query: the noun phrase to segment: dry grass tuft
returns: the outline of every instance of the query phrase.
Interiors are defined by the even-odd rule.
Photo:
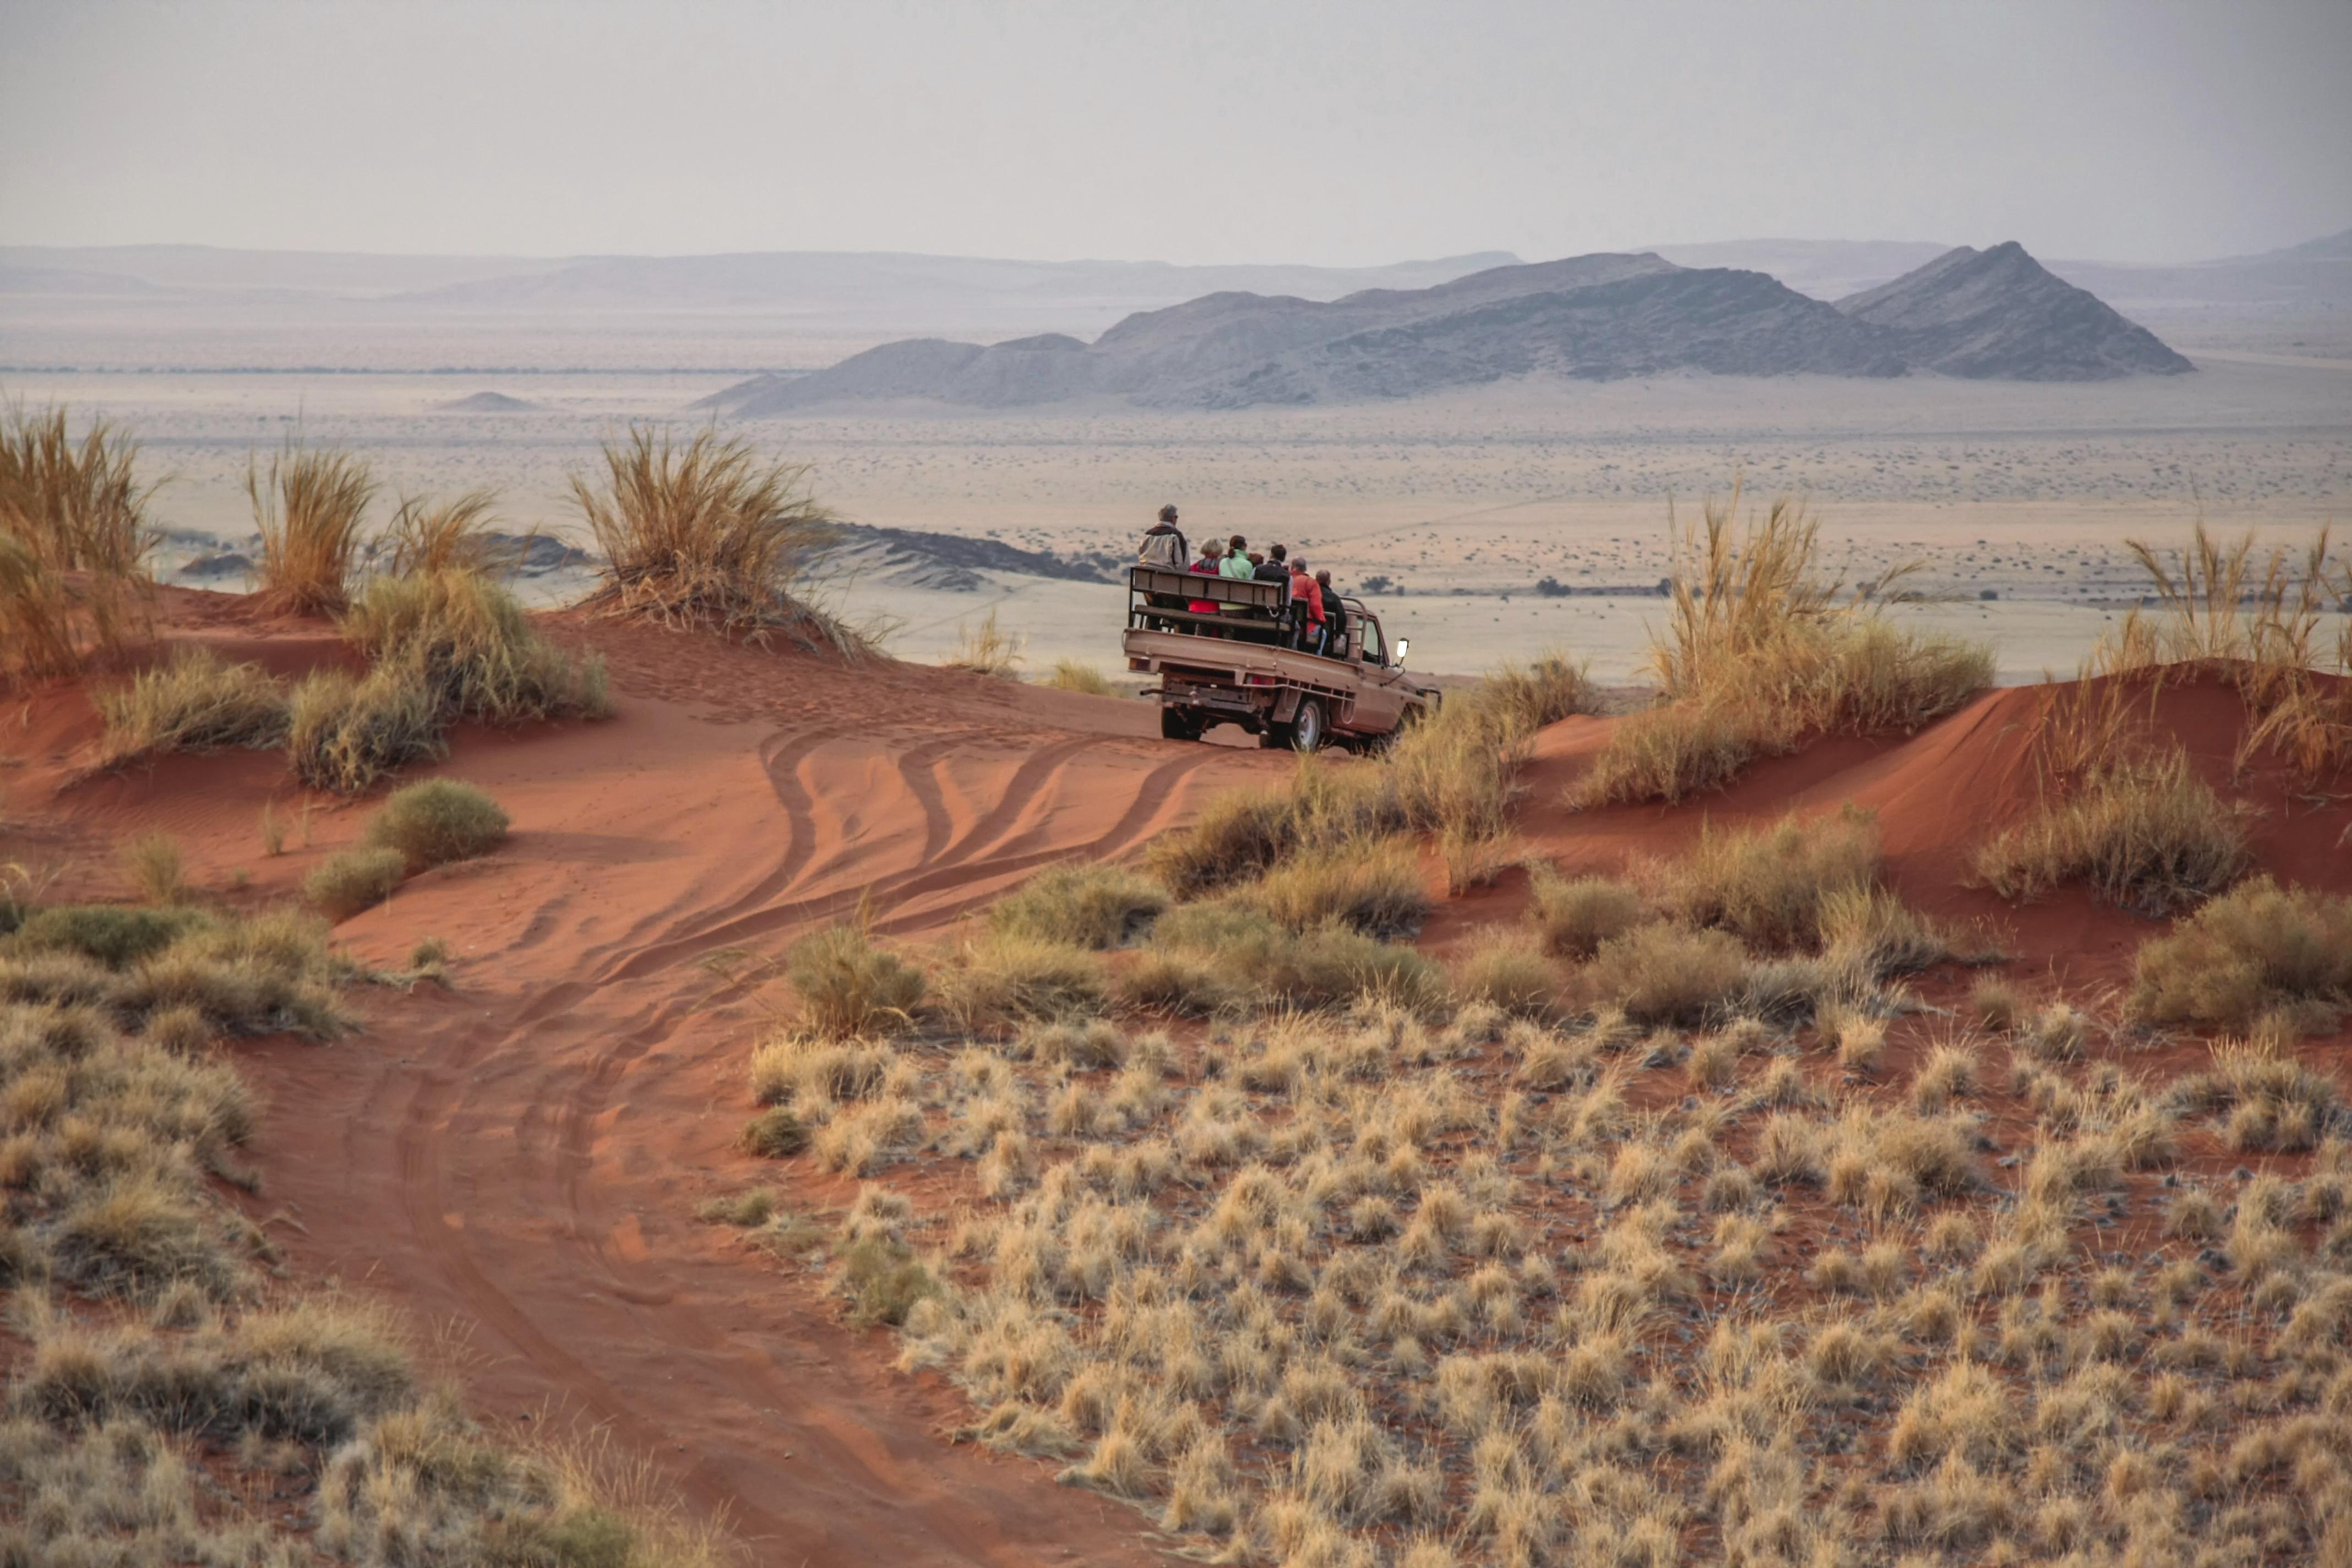
[[[1547,950],[1559,956],[1580,959],[1588,958],[1603,943],[1623,934],[1648,917],[1642,893],[1626,884],[1597,877],[1564,879],[1547,865],[1531,869],[1529,916],[1541,934]]]
[[[785,965],[786,976],[802,1000],[810,1026],[827,1038],[849,1038],[909,1028],[927,985],[922,971],[895,954],[875,946],[864,922],[838,924],[799,940],[788,952]]]
[[[1904,632],[1881,618],[1874,606],[1899,573],[1846,594],[1843,583],[1816,573],[1817,525],[1790,497],[1775,500],[1762,519],[1737,523],[1740,491],[1736,486],[1727,503],[1706,502],[1702,531],[1686,531],[1677,542],[1669,625],[1651,658],[1662,690],[1658,707],[1624,719],[1570,798],[1574,807],[1646,800],[1672,801],[1726,784],[1759,757],[1787,752],[1811,734],[1912,730],[1953,710],[1992,682],[1991,654],[1979,645]]]
[[[1832,900],[1875,886],[1882,856],[1874,816],[1848,805],[1836,816],[1803,821],[1793,815],[1767,828],[1720,833],[1706,824],[1694,850],[1658,871],[1661,900],[1673,913],[1694,924],[1728,930],[1759,949],[1810,950],[1823,946],[1822,914]]]
[[[1724,931],[1697,930],[1654,921],[1602,943],[1577,979],[1580,990],[1591,1000],[1613,1003],[1637,1022],[1698,1026],[1723,1010],[1740,994],[1748,976],[1748,956],[1740,942]]]
[[[1429,909],[1412,842],[1397,838],[1375,843],[1343,845],[1328,853],[1292,858],[1231,895],[1234,901],[1261,910],[1293,931],[1302,931],[1335,921],[1374,936],[1391,937],[1416,930]]]
[[[497,503],[496,493],[478,489],[436,505],[425,497],[402,497],[393,519],[373,544],[373,554],[384,572],[393,576],[429,575],[447,572],[488,574],[496,564],[488,534]]]
[[[1108,677],[1096,666],[1070,658],[1058,659],[1044,684],[1052,689],[1105,697],[1117,695]]]
[[[133,885],[150,903],[167,906],[183,901],[187,892],[184,856],[179,841],[165,833],[151,832],[132,837],[123,847],[120,856],[125,872]]]
[[[2078,790],[2061,799],[2046,800],[2031,817],[1990,839],[1971,858],[1974,875],[2001,896],[2020,902],[2065,881],[2082,879],[2110,902],[2149,915],[2164,915],[2213,895],[2252,866],[2242,819],[2192,770],[2184,752],[2160,760],[2136,759],[2094,771]]]
[[[1468,937],[1454,962],[1454,986],[1456,995],[1487,1004],[1513,1016],[1547,1018],[1558,1010],[1561,990],[1560,976],[1531,934],[1501,927],[1487,927]]]
[[[677,628],[708,628],[760,641],[777,629],[811,650],[823,647],[854,658],[870,650],[866,639],[801,595],[803,573],[835,540],[832,514],[808,490],[809,466],[762,460],[746,441],[703,430],[680,446],[668,432],[634,428],[625,441],[604,447],[604,483],[601,490],[575,474],[572,490],[606,560],[604,585],[589,603]]]
[[[2246,1027],[2266,1014],[2282,1008],[2319,1021],[2334,1009],[2352,1005],[2352,900],[2303,888],[2284,889],[2263,875],[2212,900],[2166,934],[2147,941],[2136,958],[2131,1005],[2136,1014],[2155,1022]]]
[[[257,579],[263,600],[279,613],[310,616],[337,615],[348,607],[350,582],[361,552],[365,512],[378,488],[365,459],[337,449],[307,449],[289,441],[270,461],[266,479],[257,460],[248,466],[247,487],[262,547]]]
[[[1055,867],[1042,873],[989,909],[987,919],[992,931],[1098,950],[1126,946],[1168,907],[1168,895],[1155,881],[1113,864],[1084,864]]]
[[[959,624],[956,644],[943,662],[944,667],[1002,678],[1013,678],[1016,668],[1023,660],[1024,636],[1004,631],[1000,625],[997,609],[992,605],[977,627]]]
[[[127,687],[96,690],[91,697],[107,727],[98,766],[113,768],[173,752],[202,752],[228,747],[266,749],[284,743],[290,723],[286,687],[257,664],[227,664],[207,649],[179,650],[169,663],[140,672]]]

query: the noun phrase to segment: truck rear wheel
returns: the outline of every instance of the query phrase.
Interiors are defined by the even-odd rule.
[[[1328,739],[1325,710],[1320,700],[1311,697],[1302,699],[1290,727],[1290,742],[1295,750],[1303,753],[1311,753],[1320,749]]]
[[[1179,741],[1196,742],[1201,739],[1202,729],[1198,715],[1183,709],[1162,707],[1160,713],[1160,731],[1164,739]]]

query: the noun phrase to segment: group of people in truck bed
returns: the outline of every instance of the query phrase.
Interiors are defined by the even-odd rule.
[[[1178,508],[1162,506],[1156,524],[1145,532],[1138,555],[1139,564],[1218,577],[1279,584],[1285,589],[1278,618],[1286,624],[1286,645],[1299,650],[1332,658],[1346,658],[1349,645],[1348,611],[1332,584],[1329,569],[1311,570],[1305,559],[1292,556],[1284,543],[1275,542],[1263,553],[1250,549],[1244,535],[1236,533],[1224,542],[1204,540],[1195,558],[1178,523]],[[1185,608],[1193,615],[1258,614],[1256,608],[1198,599],[1185,602]],[[1223,635],[1217,628],[1194,626],[1194,629],[1212,635]]]

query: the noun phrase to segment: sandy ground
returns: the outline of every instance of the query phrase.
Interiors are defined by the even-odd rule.
[[[1044,865],[1119,858],[1186,819],[1218,788],[1284,775],[1282,756],[1158,740],[1142,705],[886,662],[850,671],[805,655],[728,647],[698,637],[573,622],[558,635],[592,641],[610,659],[619,714],[607,723],[459,734],[444,772],[485,785],[513,815],[515,837],[492,857],[421,876],[337,932],[363,960],[392,966],[426,935],[452,945],[454,989],[361,993],[366,1030],[329,1048],[270,1040],[238,1047],[270,1107],[253,1145],[264,1186],[254,1210],[295,1268],[385,1294],[461,1344],[470,1397],[488,1419],[593,1422],[679,1479],[695,1506],[730,1516],[760,1561],[805,1564],[1120,1562],[1149,1556],[1133,1513],[1093,1493],[1051,1485],[1049,1469],[938,1440],[968,1415],[942,1384],[892,1373],[885,1337],[843,1330],[818,1284],[691,1222],[698,1200],[743,1180],[744,1059],[776,1003],[768,963],[800,932],[862,908],[886,934],[953,942],[957,921]],[[2015,915],[1962,882],[1959,856],[1981,823],[2031,797],[2022,740],[2034,693],[1997,693],[1917,736],[1832,742],[1765,766],[1702,810],[1630,807],[1571,817],[1557,801],[1607,733],[1607,721],[1574,718],[1544,732],[1529,778],[1528,847],[1564,864],[1601,867],[1684,845],[1703,823],[1859,799],[1880,809],[1898,889],[1939,915],[2000,917],[2034,965],[2086,984],[2114,978],[2145,928],[2072,890]],[[300,813],[300,844],[265,858],[256,830],[262,801],[291,793],[278,755],[174,756],[152,771],[73,782],[98,721],[82,689],[19,693],[0,752],[8,805],[0,849],[87,899],[121,893],[112,847],[134,830],[173,834],[209,895],[256,903],[289,895],[318,860],[357,837],[363,805]],[[173,636],[291,672],[342,655],[325,625],[260,620],[241,599],[168,594]],[[2352,889],[2346,809],[2263,784],[2257,852],[2305,881]],[[2174,694],[2166,715],[2210,772],[2228,769],[2236,699],[2215,686]],[[1433,919],[1425,944],[1513,912],[1525,887],[1508,880]],[[854,1184],[793,1168],[779,1177],[794,1209],[844,1205]]]

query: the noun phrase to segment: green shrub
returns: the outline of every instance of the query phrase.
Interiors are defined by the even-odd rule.
[[[1190,827],[1161,836],[1145,852],[1145,868],[1180,899],[1193,898],[1231,882],[1245,880],[1276,863],[1292,845],[1292,798],[1272,791],[1241,790],[1214,796]]]
[[[509,817],[488,795],[474,785],[450,779],[433,779],[395,789],[364,831],[362,842],[371,847],[398,850],[411,874],[443,864],[487,854],[506,838]]]
[[[92,700],[106,725],[100,765],[116,768],[142,759],[173,752],[200,752],[230,747],[265,749],[284,744],[290,721],[286,686],[256,663],[228,664],[208,649],[179,650],[168,664],[140,672],[127,687],[93,691]]]
[[[1723,931],[1689,929],[1658,921],[1603,942],[1580,979],[1589,998],[1615,1004],[1637,1022],[1694,1026],[1703,1023],[1740,992],[1747,969],[1746,952],[1738,940]]]
[[[1538,866],[1531,874],[1529,915],[1549,952],[1565,957],[1588,959],[1602,943],[1632,929],[1645,917],[1644,902],[1636,889],[1599,876],[1564,879],[1548,866]]]
[[[848,1300],[848,1317],[860,1325],[903,1325],[915,1302],[938,1294],[939,1283],[903,1243],[887,1237],[868,1236],[851,1244],[842,1254],[839,1288]]]
[[[801,997],[812,1028],[829,1037],[840,1038],[896,1032],[910,1026],[927,985],[922,972],[892,953],[875,947],[862,925],[845,923],[816,932],[797,942],[786,955],[786,976]]]
[[[1113,977],[1113,993],[1123,1005],[1181,1016],[1205,1016],[1243,1001],[1248,988],[1245,982],[1225,973],[1213,955],[1196,951],[1153,946],[1140,952]]]
[[[163,950],[209,918],[195,910],[183,908],[133,908],[97,905],[74,905],[37,909],[21,924],[6,944],[14,951],[65,951],[81,953],[118,971]]]
[[[389,898],[405,874],[406,861],[399,850],[388,847],[358,847],[336,853],[304,879],[304,895],[335,921],[342,921]]]
[[[337,669],[316,669],[295,687],[290,702],[289,760],[294,773],[306,785],[346,794],[363,792],[387,772],[414,762],[438,757],[446,752],[441,717],[433,693],[406,671],[385,665],[361,679]]]
[[[990,909],[987,919],[992,932],[1100,950],[1122,946],[1168,906],[1168,895],[1156,882],[1113,864],[1059,866],[1039,875]]]
[[[806,1124],[789,1107],[774,1106],[750,1120],[740,1135],[739,1145],[746,1152],[772,1160],[798,1155],[807,1148],[810,1137]]]
[[[2316,1016],[2325,1010],[2352,1005],[2352,900],[2303,888],[2283,889],[2265,875],[2253,879],[2210,901],[2170,931],[2144,943],[2136,958],[2131,1005],[2136,1014],[2153,1022],[2245,1026],[2268,1011],[2282,1009]]]

